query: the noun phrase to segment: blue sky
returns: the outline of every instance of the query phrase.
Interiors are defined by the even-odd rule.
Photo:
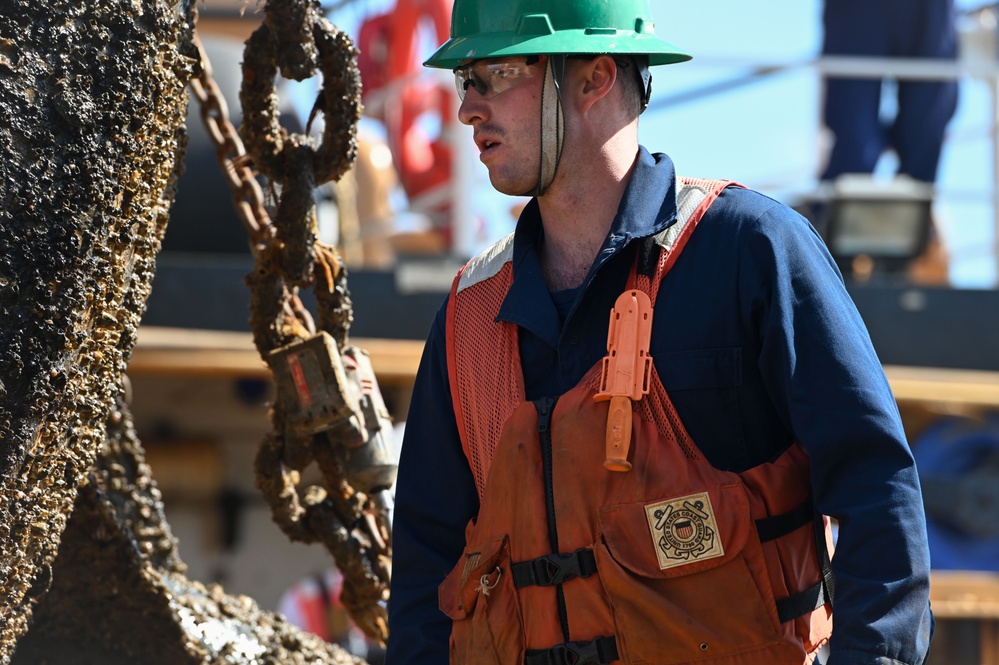
[[[732,179],[788,202],[813,188],[821,165],[822,139],[819,106],[821,87],[817,72],[804,66],[719,93],[678,104],[656,106],[657,101],[709,85],[744,77],[754,63],[804,63],[817,56],[821,39],[821,0],[766,0],[749,4],[743,0],[699,0],[695,2],[652,0],[652,13],[658,35],[694,54],[693,62],[654,69],[653,107],[640,121],[640,141],[653,151],[667,152],[684,175]],[[951,257],[951,280],[957,286],[989,288],[996,286],[997,272],[993,248],[996,244],[992,204],[992,144],[989,138],[991,93],[984,80],[963,81],[958,111],[951,124],[940,167],[937,214]],[[483,168],[475,175],[484,192],[477,213],[487,220],[488,234],[480,239],[482,244],[510,230],[513,222],[506,213],[511,202],[492,198]],[[330,17],[343,29],[352,32],[364,12],[384,11],[392,0],[358,2]],[[987,0],[956,0],[960,10],[987,5]],[[878,172],[891,173],[892,157],[883,159]]]

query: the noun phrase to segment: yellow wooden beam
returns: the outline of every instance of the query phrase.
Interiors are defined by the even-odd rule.
[[[933,614],[939,618],[970,618],[999,620],[999,573],[983,571],[939,571],[931,571],[930,597]]]
[[[905,366],[885,366],[885,372],[898,402],[922,402],[930,404],[944,404],[986,407],[999,407],[999,372],[975,370],[962,370]]]
[[[144,326],[140,326],[137,341],[128,369],[129,374],[187,375],[241,378],[270,378],[270,371],[258,353],[250,332],[241,332]],[[364,349],[370,354],[373,367],[380,383],[386,385],[404,385],[413,383],[424,344],[416,340],[395,340],[351,337],[350,343]]]
[[[141,326],[129,369],[132,374],[164,374],[270,378],[270,372],[257,352],[250,333],[165,327]],[[903,366],[886,366],[885,371],[897,400],[901,403],[947,404],[988,407],[999,407],[999,372]],[[424,343],[418,340],[351,338],[351,343],[368,351],[379,382],[388,385],[408,385],[414,381]]]

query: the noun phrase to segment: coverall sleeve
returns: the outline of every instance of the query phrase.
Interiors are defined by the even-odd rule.
[[[464,533],[467,522],[478,512],[478,500],[473,478],[462,449],[455,422],[448,381],[445,340],[445,305],[438,311],[426,344],[414,387],[400,457],[393,522],[393,568],[389,604],[389,635],[386,661],[388,665],[448,665],[451,619],[439,610],[437,588],[460,558],[464,545]]]
[[[743,310],[759,340],[759,369],[781,416],[810,455],[814,502],[821,512],[839,521],[838,541],[832,564],[836,579],[833,632],[828,665],[917,665],[925,660],[933,627],[928,598],[930,563],[923,506],[917,473],[892,393],[865,326],[823,242],[806,222],[788,209],[775,203],[755,223],[743,227],[749,257],[739,274]]]

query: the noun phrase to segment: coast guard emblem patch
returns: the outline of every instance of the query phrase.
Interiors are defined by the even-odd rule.
[[[721,556],[724,552],[708,493],[705,492],[649,505],[645,507],[660,567],[664,570],[670,568]]]

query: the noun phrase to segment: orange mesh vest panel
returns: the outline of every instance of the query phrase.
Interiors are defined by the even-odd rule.
[[[480,498],[480,512],[466,530],[466,551],[439,589],[441,609],[452,618],[451,663],[460,664],[623,663],[749,665],[810,664],[831,633],[831,578],[826,547],[828,525],[811,507],[807,454],[796,443],[775,461],[737,474],[712,468],[688,435],[653,368],[648,395],[633,403],[630,472],[614,472],[603,467],[609,402],[595,400],[601,377],[599,363],[572,390],[557,398],[525,402],[516,325],[494,320],[512,281],[512,234],[469,263],[454,281],[448,308],[448,366],[457,424]],[[634,271],[628,288],[646,291],[654,306],[660,280],[672,266],[713,200],[731,182],[679,179],[678,221],[654,239],[659,250]]]

